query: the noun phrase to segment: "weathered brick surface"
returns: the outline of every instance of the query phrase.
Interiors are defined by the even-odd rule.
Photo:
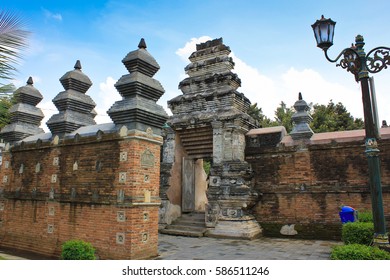
[[[143,259],[157,256],[158,234],[159,180],[161,138],[137,131],[130,131],[126,137],[121,137],[115,133],[99,136],[66,139],[56,146],[50,143],[27,144],[12,148],[10,152],[5,152],[0,173],[1,182],[0,193],[0,229],[0,246],[32,251],[50,256],[60,256],[62,242],[72,239],[81,239],[92,243],[100,259]],[[121,174],[125,174],[125,178],[120,178]],[[7,169],[5,162],[10,165]]]
[[[298,233],[295,237],[308,238],[325,238],[336,239],[340,238],[340,231],[341,225],[339,216],[340,206],[348,205],[360,210],[371,210],[371,201],[368,183],[368,168],[364,145],[361,141],[310,145],[305,145],[270,147],[252,147],[246,150],[246,160],[251,164],[255,174],[255,187],[262,195],[253,210],[257,220],[262,226],[264,235],[281,236],[279,231],[283,225],[294,224]],[[384,210],[388,226],[390,221],[390,140],[386,139],[379,142],[381,161],[381,166]]]

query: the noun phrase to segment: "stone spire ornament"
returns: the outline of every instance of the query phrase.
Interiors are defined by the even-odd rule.
[[[293,115],[292,118],[293,124],[293,128],[290,134],[294,141],[295,140],[306,139],[310,139],[311,137],[314,133],[310,127],[310,122],[312,121],[312,117],[310,116],[309,111],[310,107],[307,104],[302,98],[302,94],[300,93],[299,92],[298,101],[295,102],[294,107],[296,111]]]
[[[0,137],[4,139],[5,142],[14,143],[23,139],[29,136],[44,133],[43,129],[39,127],[44,116],[41,110],[35,106],[43,99],[41,94],[33,85],[33,81],[32,77],[29,77],[26,85],[19,88],[13,93],[17,103],[9,109],[10,115],[10,123],[3,128],[0,133]]]
[[[48,120],[47,124],[52,134],[62,136],[67,133],[69,133],[83,126],[92,125],[96,124],[94,118],[96,114],[94,110],[95,104],[91,97],[85,94],[92,84],[92,83],[88,76],[81,71],[82,68],[79,60],[77,60],[73,70],[68,72],[60,78],[60,81],[65,90],[65,91],[59,93],[53,100],[54,105],[56,106],[59,112],[58,114],[54,115]]]
[[[107,113],[117,126],[126,125],[128,129],[136,129],[144,131],[150,127],[155,134],[161,134],[162,127],[168,118],[168,116],[162,106],[155,104],[165,91],[159,82],[151,77],[160,69],[159,65],[146,49],[145,39],[141,38],[138,49],[129,53],[122,61],[126,68],[130,74],[123,75],[118,81],[115,86],[123,99],[114,103]]]

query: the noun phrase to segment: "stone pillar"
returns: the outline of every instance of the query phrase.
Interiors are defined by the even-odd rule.
[[[302,95],[303,94],[299,93],[299,100],[295,102],[294,107],[296,111],[293,115],[292,117],[293,125],[294,123],[293,128],[290,134],[293,139],[296,140],[301,140],[310,139],[311,137],[314,133],[310,127],[309,123],[313,120],[308,111],[310,109],[306,102],[302,99]]]
[[[168,198],[167,193],[168,190],[171,185],[171,175],[172,169],[175,159],[175,131],[167,125],[164,125],[162,131],[162,135],[164,140],[162,148],[162,159],[160,171],[160,191],[161,205],[159,211],[159,227],[163,228],[171,222],[169,215],[170,209],[172,206]]]
[[[73,70],[68,72],[61,77],[60,81],[63,86],[65,91],[59,93],[53,100],[54,105],[58,108],[59,113],[52,116],[46,123],[50,130],[53,136],[57,135],[61,137],[65,136],[65,134],[70,133],[81,127],[96,124],[94,120],[94,108],[96,105],[90,96],[85,94],[92,85],[92,83],[88,76],[81,71],[82,68],[79,60],[77,60]]]

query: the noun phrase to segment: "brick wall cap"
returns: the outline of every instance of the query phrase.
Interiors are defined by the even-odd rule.
[[[284,126],[277,126],[273,127],[269,127],[263,128],[252,129],[246,134],[249,136],[257,135],[268,134],[274,133],[281,132],[283,136],[287,134],[286,130]]]
[[[317,133],[313,135],[308,143],[312,145],[327,144],[333,142],[339,143],[348,142],[355,142],[359,141],[363,142],[365,137],[365,132],[362,128],[361,130],[341,131],[333,132]],[[385,128],[380,128],[381,139],[390,139],[390,126]],[[294,146],[294,141],[289,134],[282,139],[281,143],[287,146]]]

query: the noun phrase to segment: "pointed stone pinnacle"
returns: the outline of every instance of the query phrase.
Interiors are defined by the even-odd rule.
[[[299,95],[298,99],[301,100],[302,100],[302,95],[300,91],[299,94]]]
[[[33,80],[31,76],[30,76],[27,81],[28,86],[29,85],[33,85]]]
[[[146,49],[147,48],[144,38],[141,38],[140,42],[138,46],[138,48]]]
[[[77,60],[75,65],[74,68],[74,69],[81,70],[82,69],[81,65],[80,60]]]

